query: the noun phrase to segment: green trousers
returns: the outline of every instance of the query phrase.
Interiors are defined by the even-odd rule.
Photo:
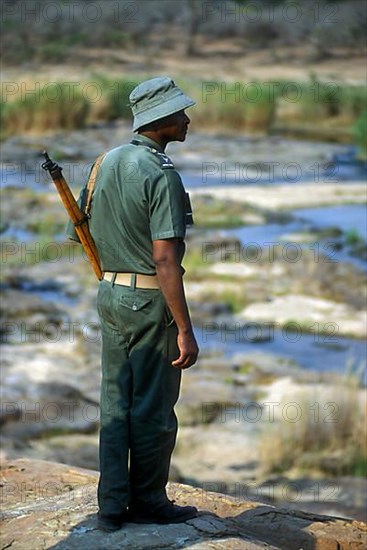
[[[177,327],[166,305],[163,295],[159,289],[135,289],[102,281],[98,293],[98,311],[101,323],[102,343],[101,423],[100,432],[100,477],[98,489],[98,501],[101,514],[118,514],[124,512],[127,506],[133,504],[153,506],[166,500],[165,487],[167,483],[171,456],[175,444],[177,432],[177,419],[173,409],[179,394],[181,371],[171,366],[171,361],[179,356],[177,341]]]

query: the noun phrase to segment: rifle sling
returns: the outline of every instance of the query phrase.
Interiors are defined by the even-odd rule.
[[[104,153],[99,156],[96,160],[93,166],[87,185],[87,196],[86,203],[84,211],[86,218],[89,218],[93,192],[95,187],[96,177],[100,166],[106,154]]]

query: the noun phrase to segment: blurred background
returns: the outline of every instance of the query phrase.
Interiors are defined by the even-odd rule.
[[[186,142],[170,144],[167,150],[190,193],[196,224],[188,231],[185,285],[201,353],[197,366],[184,373],[182,392],[177,408],[181,428],[172,463],[171,479],[246,499],[366,520],[366,225],[366,50],[367,6],[365,0],[323,1],[87,0],[5,0],[1,3],[2,39],[1,126],[1,212],[2,458],[33,457],[98,469],[98,430],[101,338],[96,306],[97,281],[79,246],[65,239],[66,214],[51,180],[41,168],[43,148],[59,163],[75,195],[86,182],[91,165],[99,154],[131,139],[130,91],[145,78],[169,74],[198,104],[187,112],[192,120]]]

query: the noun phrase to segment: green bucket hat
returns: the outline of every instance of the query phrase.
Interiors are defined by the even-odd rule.
[[[168,116],[182,110],[195,105],[195,101],[184,94],[179,87],[177,87],[173,80],[167,77],[156,77],[143,82],[133,89],[129,96],[130,104],[134,118],[133,127],[133,131],[136,131],[144,125]]]

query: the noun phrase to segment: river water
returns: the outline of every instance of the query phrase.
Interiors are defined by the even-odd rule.
[[[202,348],[207,351],[215,351],[231,356],[237,353],[247,353],[258,352],[274,355],[293,361],[304,368],[320,371],[331,371],[344,372],[347,366],[352,364],[360,368],[366,358],[366,342],[336,335],[332,338],[317,334],[298,333],[286,334],[280,329],[272,329],[270,337],[261,342],[251,336],[251,331],[244,334],[235,334],[219,330],[204,338],[201,330],[196,326],[196,333]],[[287,223],[273,223],[240,227],[235,229],[227,230],[226,234],[234,236],[244,244],[256,243],[260,246],[270,242],[292,242],[292,233],[300,233],[333,227],[337,227],[343,231],[353,231],[367,239],[367,213],[364,205],[339,205],[326,207],[293,209],[290,213],[292,219]],[[366,181],[366,165],[351,162],[352,150],[342,158],[332,158],[332,164],[325,164],[320,175],[324,182],[337,173],[340,182],[357,181]],[[2,187],[30,188],[34,191],[41,193],[49,190],[53,187],[47,175],[41,170],[36,174],[31,171],[19,173],[13,168],[6,167],[6,172],[1,171]],[[357,269],[366,270],[366,262],[349,254],[344,249],[330,252],[329,241],[319,241],[320,251],[325,253],[325,261],[347,261],[353,263]],[[182,172],[186,188],[204,187],[208,190],[211,186],[224,185],[219,178],[213,178],[204,184],[201,175]],[[4,240],[12,238],[27,242],[34,238],[33,234],[21,228],[10,226],[2,236]],[[306,183],[312,180],[312,175],[304,171],[302,179],[293,184]],[[255,183],[269,185],[285,182],[276,179],[270,182],[265,179]],[[50,301],[55,297],[45,290],[43,298]],[[315,243],[299,243],[300,246],[311,246]],[[239,185],[243,190],[250,184]],[[227,181],[227,185],[234,185],[234,181]],[[64,240],[61,235],[54,240]]]
[[[293,242],[291,234],[322,230],[326,228],[337,228],[345,232],[354,231],[366,240],[367,236],[367,211],[365,205],[336,205],[324,207],[295,209],[290,211],[292,219],[289,223],[276,223],[248,226],[227,231],[227,233],[239,239],[244,246],[254,242],[261,246],[270,246],[269,243],[285,242]],[[337,249],[337,240],[329,238],[319,240],[317,250],[314,241],[296,244],[312,250],[316,253],[323,254],[323,261],[333,263],[341,261],[348,261],[360,269],[367,270],[367,265],[366,261],[350,254],[345,248]]]
[[[227,357],[237,353],[249,354],[256,352],[274,355],[293,361],[304,368],[319,371],[331,371],[343,373],[351,366],[361,371],[366,364],[366,341],[347,338],[337,334],[333,336],[318,334],[316,328],[312,335],[300,330],[292,334],[278,329],[270,330],[265,327],[263,335],[269,336],[267,341],[257,342],[259,326],[240,328],[236,331],[222,331],[219,323],[210,334],[203,338],[203,331],[197,328],[195,332],[205,351],[224,353]],[[263,246],[267,243],[291,242],[291,238],[286,238],[287,234],[306,231],[312,228],[338,227],[344,231],[355,230],[366,239],[367,217],[366,208],[362,205],[344,205],[317,208],[299,209],[291,211],[294,218],[291,222],[284,224],[268,224],[242,227],[226,231],[227,234],[236,237],[245,245],[252,243]],[[357,269],[367,270],[367,262],[352,256],[343,250],[337,251],[330,247],[330,240],[318,242],[320,253],[323,254],[321,261],[332,262],[346,261],[355,265]],[[299,245],[306,247],[312,247],[315,251],[315,243]],[[367,374],[364,368],[363,382],[367,382]]]
[[[259,327],[253,327],[252,333],[244,326],[233,332],[222,330],[219,322],[209,334],[203,334],[203,329],[196,327],[196,335],[204,351],[223,353],[227,358],[237,353],[244,354],[263,353],[293,361],[305,369],[343,373],[349,368],[365,371],[361,378],[366,384],[367,376],[365,368],[366,362],[366,341],[342,337],[341,335],[327,336],[315,333],[309,334],[301,331],[292,334],[280,329],[271,330],[266,341],[257,342]],[[292,220],[287,223],[273,223],[245,226],[225,231],[225,234],[239,239],[244,246],[253,243],[263,246],[278,242],[292,242],[292,234],[322,230],[326,228],[337,228],[345,232],[352,231],[367,240],[367,210],[365,205],[353,205],[352,204],[312,208],[300,208],[289,211]],[[326,166],[322,175],[324,180],[337,172],[339,182],[358,181],[366,181],[366,164],[350,162],[354,151],[350,150],[343,158],[333,158],[334,165]],[[344,247],[338,251],[333,245],[333,239],[318,240],[319,251],[323,256],[323,261],[332,262],[348,262],[354,264],[356,268],[365,271],[367,267],[367,261],[351,255]],[[188,189],[204,187],[209,190],[211,186],[223,185],[219,178],[210,180],[210,184],[202,182],[200,176],[193,176],[188,174],[185,183]],[[300,247],[315,247],[315,242],[303,243],[299,242]],[[311,182],[312,178],[304,174],[303,180],[294,184]],[[244,191],[250,184],[238,184],[239,192]],[[257,181],[256,185],[262,184],[269,185],[269,180]],[[228,185],[236,185],[235,181],[227,181]],[[274,180],[273,185],[286,182]]]
[[[271,334],[269,340],[261,343],[255,341],[255,337],[260,329],[256,324],[245,326],[243,322],[234,332],[222,330],[220,321],[209,331],[196,327],[195,334],[202,350],[211,353],[220,353],[229,358],[237,354],[246,354],[251,361],[251,354],[259,353],[280,358],[293,362],[303,368],[320,372],[329,372],[346,373],[349,369],[356,373],[365,370],[362,379],[365,385],[367,380],[365,371],[366,359],[366,341],[348,338],[336,335],[332,337],[319,334],[315,331],[312,335],[301,330],[292,333],[285,330],[266,328],[266,332]]]

